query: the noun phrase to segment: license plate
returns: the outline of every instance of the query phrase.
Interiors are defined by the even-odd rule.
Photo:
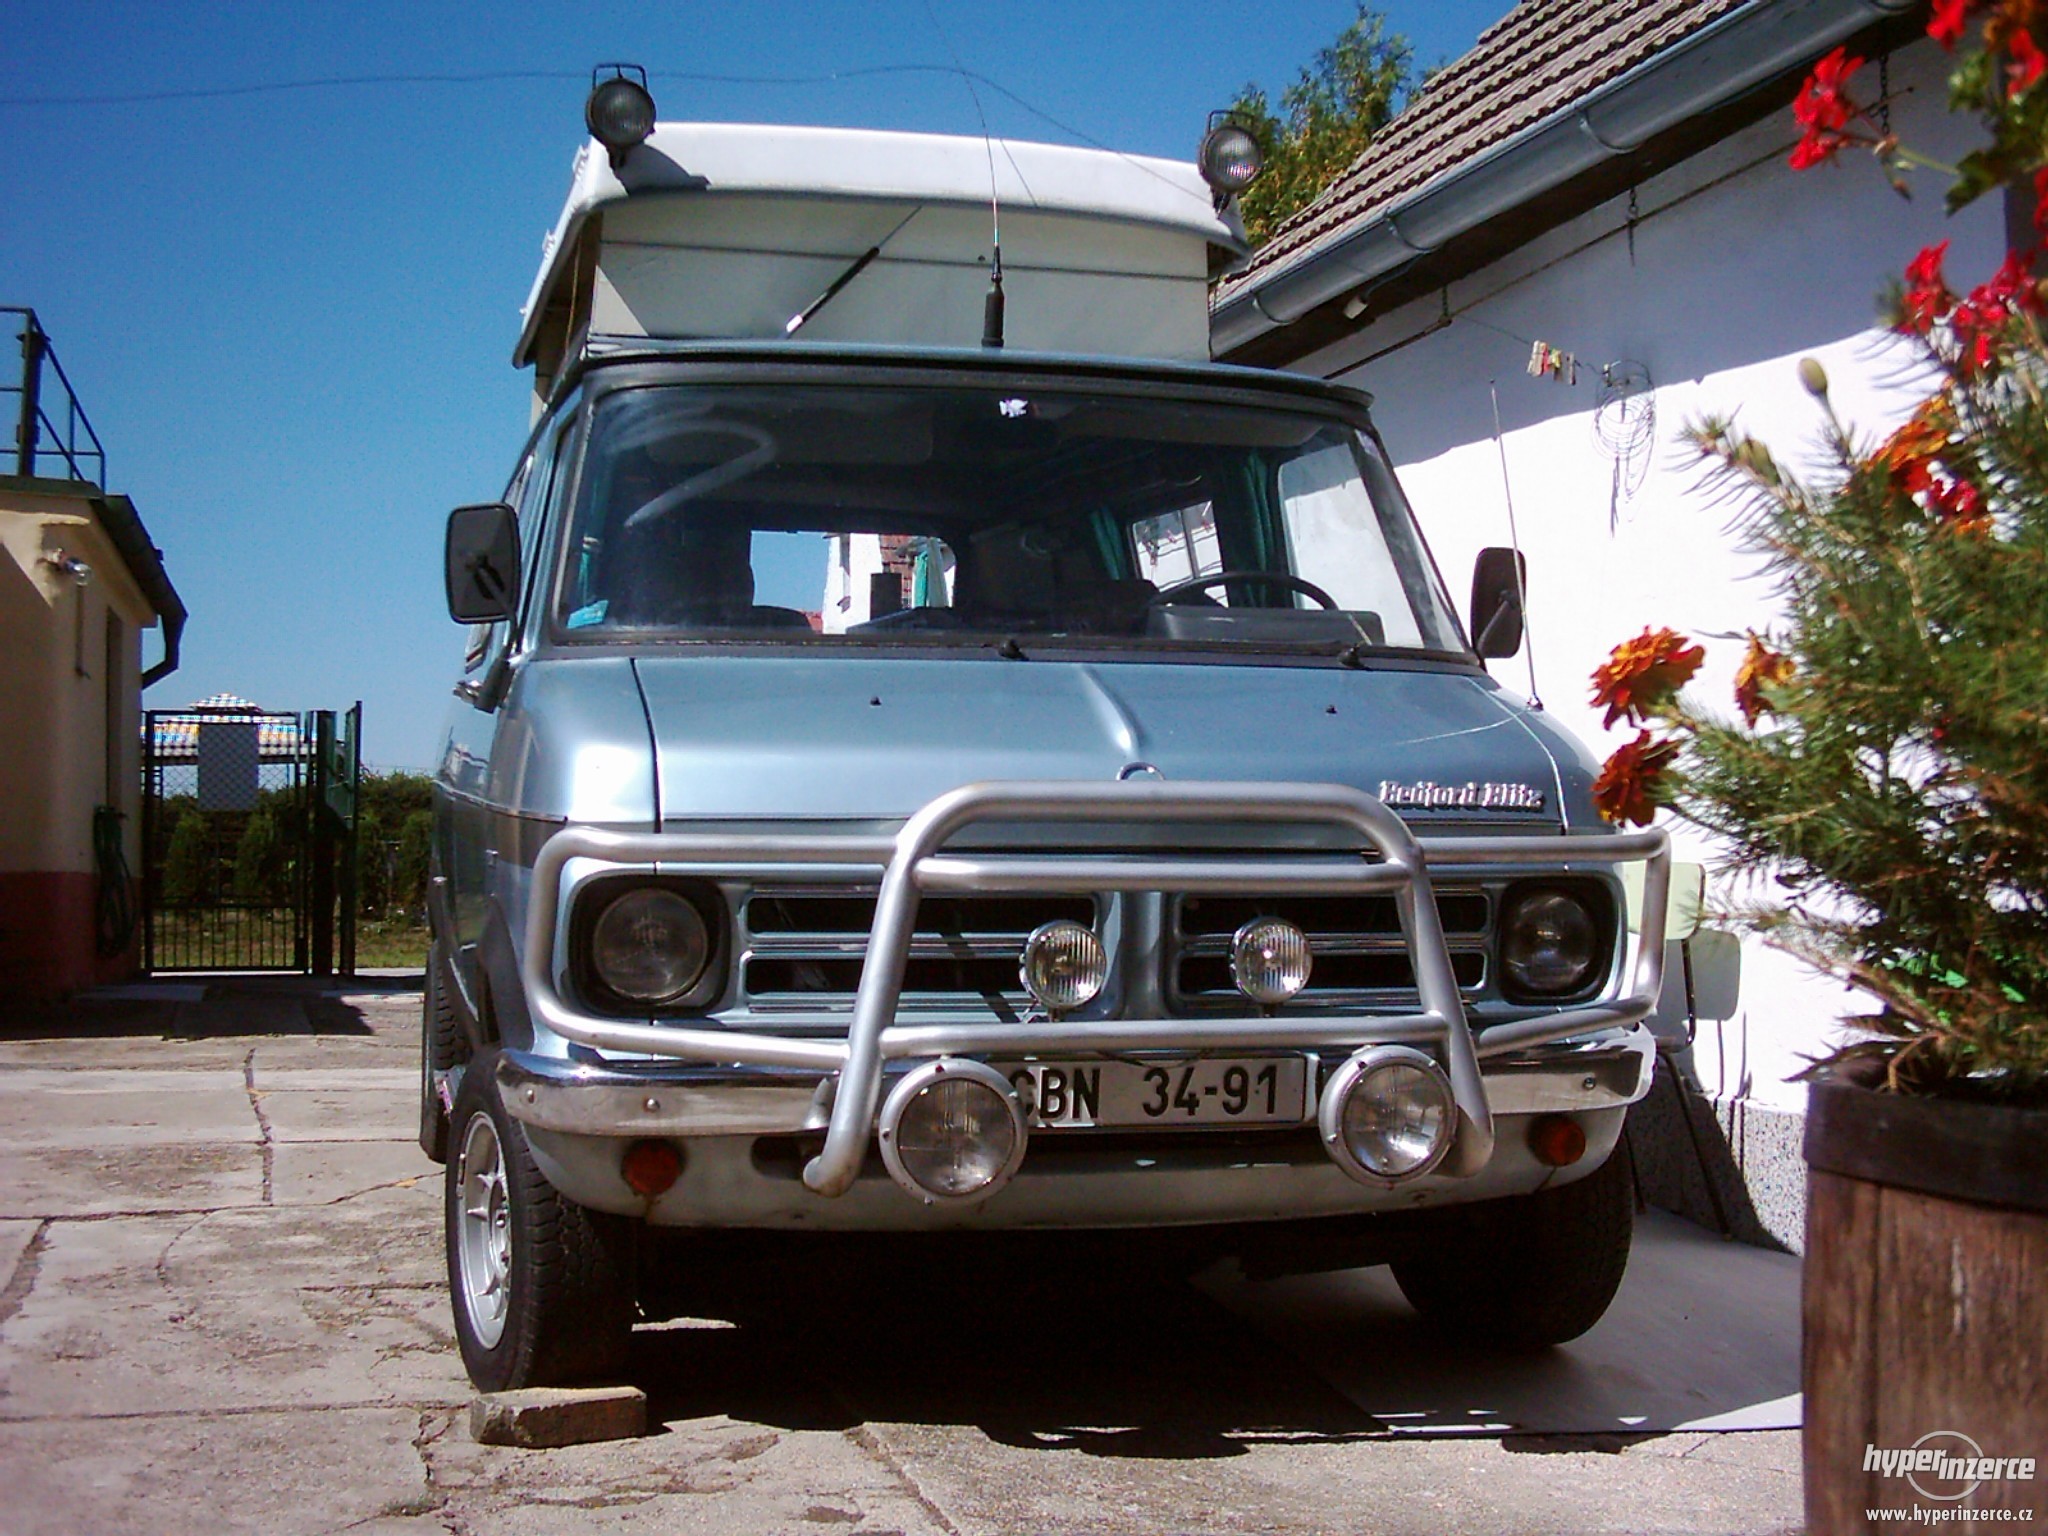
[[[1302,1056],[1135,1061],[1011,1061],[990,1063],[1011,1082],[1033,1128],[1176,1126],[1194,1125],[1300,1123],[1306,1118],[1307,1070]]]

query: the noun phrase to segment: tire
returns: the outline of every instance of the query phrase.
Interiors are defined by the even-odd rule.
[[[439,1100],[438,1087],[441,1077],[467,1060],[470,1054],[469,1042],[459,1026],[447,988],[445,961],[439,942],[430,944],[423,986],[419,1145],[432,1162],[444,1164],[448,1161],[449,1119]]]
[[[451,1156],[445,1178],[447,1259],[456,1336],[470,1380],[484,1392],[616,1378],[627,1359],[634,1317],[632,1225],[622,1218],[589,1210],[564,1199],[546,1180],[534,1162],[522,1128],[504,1109],[495,1081],[493,1053],[484,1052],[464,1072],[451,1121]]]
[[[1629,1258],[1633,1219],[1633,1183],[1624,1142],[1597,1171],[1571,1184],[1473,1208],[1438,1252],[1393,1263],[1392,1272],[1405,1297],[1427,1321],[1446,1334],[1509,1351],[1536,1351],[1580,1337],[1600,1320],[1619,1289]]]

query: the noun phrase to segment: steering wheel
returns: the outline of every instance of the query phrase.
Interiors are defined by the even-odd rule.
[[[1177,583],[1160,590],[1151,597],[1150,602],[1155,605],[1169,603],[1214,587],[1237,583],[1263,584],[1307,596],[1327,610],[1337,611],[1339,606],[1326,591],[1312,582],[1290,573],[1252,570],[1224,570]]]

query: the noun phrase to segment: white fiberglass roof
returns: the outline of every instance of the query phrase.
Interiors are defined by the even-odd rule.
[[[569,198],[544,246],[542,264],[524,308],[515,363],[529,362],[541,317],[590,217],[615,204],[668,202],[682,218],[689,198],[743,195],[761,199],[813,198],[874,205],[988,207],[992,195],[1005,213],[1066,216],[1115,228],[1145,227],[1240,256],[1247,246],[1235,211],[1217,212],[1209,189],[1192,163],[1030,142],[870,130],[731,124],[659,123],[648,141],[634,148],[616,172],[601,146],[589,141],[577,156]]]

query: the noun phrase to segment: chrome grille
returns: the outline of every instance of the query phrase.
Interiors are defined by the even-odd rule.
[[[1241,1009],[1244,1001],[1230,975],[1231,938],[1242,925],[1256,917],[1277,917],[1296,924],[1308,936],[1314,959],[1310,980],[1297,1001],[1337,1003],[1362,998],[1381,1005],[1417,995],[1414,972],[1394,900],[1389,897],[1241,897],[1187,896],[1172,905],[1170,989],[1175,1001],[1197,1012],[1207,1005]],[[1470,994],[1485,986],[1494,901],[1486,889],[1453,887],[1437,891],[1437,905],[1459,987]]]
[[[874,888],[775,888],[756,891],[743,906],[741,944],[743,993],[756,1008],[849,1006],[858,987],[876,904]],[[921,900],[902,988],[903,1006],[985,1003],[999,1014],[1020,1012],[1028,1000],[1018,978],[1024,939],[1041,924],[1061,918],[1096,926],[1096,901],[1088,896],[931,897]]]

